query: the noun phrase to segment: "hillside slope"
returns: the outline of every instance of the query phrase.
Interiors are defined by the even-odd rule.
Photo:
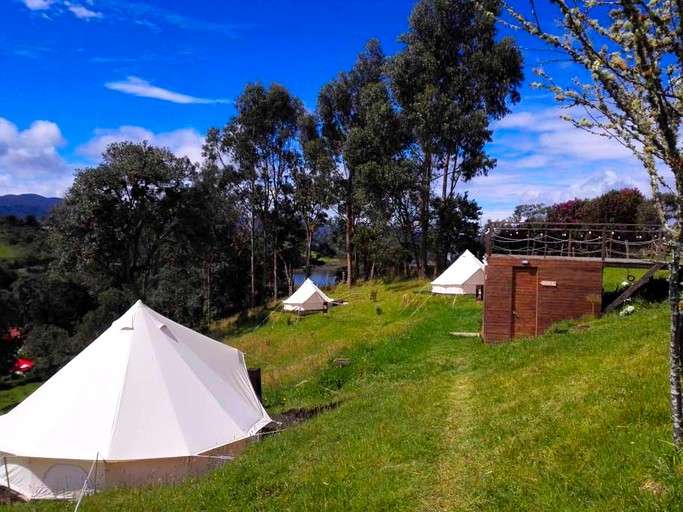
[[[585,510],[673,510],[681,508],[681,466],[671,447],[667,390],[666,307],[639,309],[633,317],[612,316],[596,321],[564,326],[561,333],[495,346],[482,345],[476,338],[455,338],[449,332],[478,330],[482,306],[471,299],[436,297],[416,293],[422,282],[356,289],[347,306],[335,308],[328,314],[300,319],[275,315],[258,330],[228,341],[244,349],[264,369],[267,404],[275,414],[305,406],[313,417],[251,446],[241,457],[200,479],[158,489],[107,491],[84,501],[83,510]],[[15,510],[71,510],[72,503],[30,503]],[[334,357],[349,357],[349,366],[329,364]]]
[[[12,215],[21,218],[31,215],[37,218],[45,217],[53,206],[62,200],[56,197],[45,197],[35,194],[24,194],[16,195],[10,194],[8,195],[0,195],[0,216]]]

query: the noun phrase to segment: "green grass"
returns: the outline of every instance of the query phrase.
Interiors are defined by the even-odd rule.
[[[0,391],[0,414],[7,412],[38,388],[40,384],[35,382],[21,384],[9,389]]]
[[[23,251],[19,246],[7,244],[0,239],[0,260],[14,260],[18,258],[23,255]]]
[[[624,282],[629,282],[629,276],[632,276],[632,281],[637,281],[641,276],[647,272],[647,269],[637,269],[615,268],[606,267],[603,272],[603,290],[610,292],[616,290]],[[654,278],[668,279],[668,272],[664,270],[656,273]]]
[[[667,311],[663,305],[638,310],[633,316],[624,318],[613,315],[590,323],[590,329],[568,328],[568,332],[494,346],[483,345],[478,339],[453,337],[449,332],[478,330],[482,306],[471,299],[436,297],[415,293],[424,283],[363,287],[348,298],[350,304],[320,315],[287,322],[284,316],[230,342],[261,359],[270,411],[282,411],[290,407],[340,404],[336,408],[249,447],[241,457],[201,478],[165,488],[107,491],[84,501],[82,510],[585,510],[682,510],[681,466],[671,447],[667,387]],[[27,503],[16,510],[72,510],[72,503]],[[352,364],[340,368],[329,363],[336,357],[349,357]]]

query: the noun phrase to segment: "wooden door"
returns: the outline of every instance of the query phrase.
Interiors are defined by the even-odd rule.
[[[537,277],[537,268],[513,268],[512,307],[512,334],[513,338],[522,337],[532,337],[537,335],[537,296],[538,292]]]

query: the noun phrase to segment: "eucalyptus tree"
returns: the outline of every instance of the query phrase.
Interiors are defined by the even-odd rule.
[[[324,85],[319,94],[317,105],[317,111],[322,123],[322,132],[326,145],[331,151],[336,164],[336,174],[335,178],[338,213],[345,220],[345,247],[347,262],[347,283],[352,286],[356,273],[353,260],[354,246],[354,233],[356,218],[360,211],[356,198],[357,163],[349,153],[351,135],[354,129],[362,126],[361,101],[362,90],[371,85],[385,81],[384,69],[386,60],[378,41],[373,39],[369,41],[364,50],[358,57],[353,69],[348,72],[340,72],[336,78]]]
[[[518,90],[523,78],[521,54],[511,37],[496,40],[499,5],[497,0],[422,0],[415,5],[410,17],[410,30],[399,38],[406,46],[391,60],[390,73],[395,98],[410,119],[421,177],[420,183],[421,273],[426,271],[428,252],[430,209],[433,181],[442,178],[442,201],[453,197],[458,180],[467,181],[494,168],[496,162],[486,154],[485,144],[491,141],[490,121],[508,114],[508,102],[517,102],[520,96]]]
[[[313,114],[305,113],[300,119],[299,143],[301,148],[301,158],[300,163],[293,174],[294,196],[294,205],[305,231],[306,238],[304,270],[306,277],[310,277],[311,267],[311,250],[314,233],[327,219],[327,211],[333,203],[334,196],[331,184],[335,165],[333,157],[320,133],[318,119]]]
[[[545,42],[556,57],[558,53],[579,66],[579,76],[565,82],[566,70],[555,77],[545,66],[537,69],[542,81],[537,85],[546,87],[555,94],[557,100],[570,107],[576,107],[587,115],[572,117],[571,112],[565,118],[580,128],[615,138],[630,150],[642,162],[661,223],[666,230],[670,251],[669,303],[671,316],[669,346],[670,372],[669,378],[674,442],[679,449],[683,441],[683,397],[681,393],[681,300],[682,296],[681,247],[683,240],[683,146],[681,130],[683,114],[683,7],[680,2],[669,0],[655,0],[648,2],[629,0],[608,1],[604,0],[576,1],[552,0],[554,22],[541,25],[533,2],[529,2],[527,12],[519,12],[524,4],[506,6],[514,19],[513,24]],[[675,204],[672,217],[664,199],[666,194],[672,194]]]
[[[298,122],[304,111],[303,103],[280,84],[273,84],[268,88],[258,83],[247,84],[235,103],[237,113],[222,131],[214,129],[209,132],[205,146],[205,152],[213,162],[234,166],[234,182],[236,187],[242,191],[250,218],[251,244],[251,287],[252,303],[255,295],[255,244],[256,230],[260,230],[262,236],[263,266],[272,270],[271,286],[274,299],[278,297],[279,260],[292,258],[289,250],[287,258],[281,241],[287,238],[287,233],[291,226],[288,215],[283,215],[282,204],[290,200],[292,176],[298,163]],[[265,283],[265,270],[262,274]]]
[[[398,252],[397,223],[401,220],[398,216],[398,202],[410,197],[404,191],[418,188],[413,167],[408,157],[410,137],[403,115],[394,106],[387,81],[380,81],[366,85],[359,95],[358,123],[349,133],[346,155],[346,160],[357,170],[355,196],[357,204],[363,205],[361,221],[364,225],[363,232],[358,239],[362,239],[366,252],[365,277],[374,277],[379,269],[388,267],[388,261],[396,258]]]

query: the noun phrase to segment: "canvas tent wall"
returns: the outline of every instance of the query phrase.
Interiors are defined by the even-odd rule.
[[[0,419],[0,483],[28,498],[68,498],[85,489],[146,485],[161,481],[171,481],[197,474],[234,453],[271,420],[256,396],[250,383],[242,352],[213,340],[162,316],[138,301],[134,306],[68,364],[19,405]]]
[[[472,295],[476,293],[476,286],[484,284],[484,264],[467,249],[462,255],[439,276],[431,283],[431,287],[432,293],[441,294],[463,294]]]
[[[335,300],[329,297],[316,286],[310,278],[307,278],[298,290],[283,302],[284,306],[284,311],[302,313],[326,310]]]

